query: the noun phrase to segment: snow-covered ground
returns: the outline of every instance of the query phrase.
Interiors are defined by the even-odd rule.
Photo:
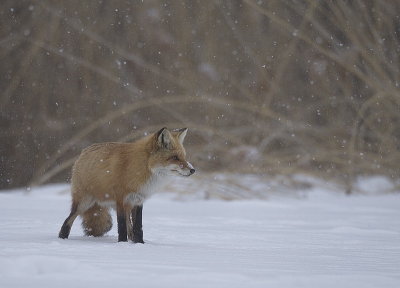
[[[0,194],[0,287],[214,287],[386,287],[400,287],[400,193],[378,193],[358,194],[348,197],[335,190],[334,186],[315,181],[313,186],[304,185],[294,186],[296,197],[290,197],[288,193],[279,193],[279,189],[289,189],[278,181],[274,185],[250,175],[242,178],[236,176],[227,181],[228,176],[209,178],[207,186],[204,178],[191,177],[180,184],[171,184],[167,189],[186,191],[185,197],[169,193],[157,195],[144,204],[144,238],[147,244],[118,243],[115,226],[105,238],[84,237],[78,218],[68,240],[57,239],[57,235],[63,221],[69,212],[70,202],[67,185],[53,185],[36,188],[29,191],[13,191]],[[263,195],[265,199],[255,199],[235,201],[215,200],[226,195],[244,195],[251,192],[255,195]],[[199,194],[212,200],[200,200]],[[188,191],[195,192],[196,197],[190,197]],[[373,187],[378,181],[372,181],[368,187]],[[212,197],[215,193],[221,197]]]

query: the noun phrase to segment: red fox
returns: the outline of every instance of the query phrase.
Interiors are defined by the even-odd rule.
[[[112,221],[109,211],[110,207],[115,208],[117,213],[118,233],[118,242],[130,240],[136,243],[143,243],[142,217],[143,203],[155,190],[165,176],[172,175],[190,176],[196,171],[186,159],[186,153],[183,146],[183,142],[188,130],[187,128],[169,131],[166,127],[157,132],[132,143],[105,143],[95,144],[83,150],[73,166],[71,184],[72,203],[71,212],[64,222],[59,233],[59,238],[65,239],[69,236],[72,225],[78,214],[83,218],[82,225],[86,235],[102,236],[112,228]]]

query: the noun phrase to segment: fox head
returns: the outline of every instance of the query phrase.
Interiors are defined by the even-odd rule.
[[[153,146],[153,151],[151,154],[149,161],[149,165],[152,172],[156,174],[188,176],[192,175],[195,171],[194,167],[186,160],[186,152],[183,146],[183,142],[187,133],[188,129],[184,128],[171,131],[164,127],[152,136]]]

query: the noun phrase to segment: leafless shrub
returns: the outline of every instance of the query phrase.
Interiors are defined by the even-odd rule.
[[[2,59],[0,78],[1,173],[0,188],[67,180],[70,167],[81,149],[93,142],[108,141],[129,141],[163,126],[188,126],[191,130],[187,146],[192,159],[202,171],[221,170],[267,174],[293,174],[299,171],[337,180],[347,185],[348,193],[355,176],[362,174],[383,174],[398,179],[400,174],[400,102],[399,94],[400,4],[395,1],[254,1],[94,1],[4,1],[0,5],[0,55]]]

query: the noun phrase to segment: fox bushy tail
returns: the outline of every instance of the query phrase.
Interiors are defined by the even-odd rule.
[[[82,219],[82,225],[84,232],[87,236],[93,236],[98,237],[102,236],[106,233],[111,230],[112,226],[112,218],[110,214],[109,208],[102,207],[97,204],[95,204],[81,215]]]

